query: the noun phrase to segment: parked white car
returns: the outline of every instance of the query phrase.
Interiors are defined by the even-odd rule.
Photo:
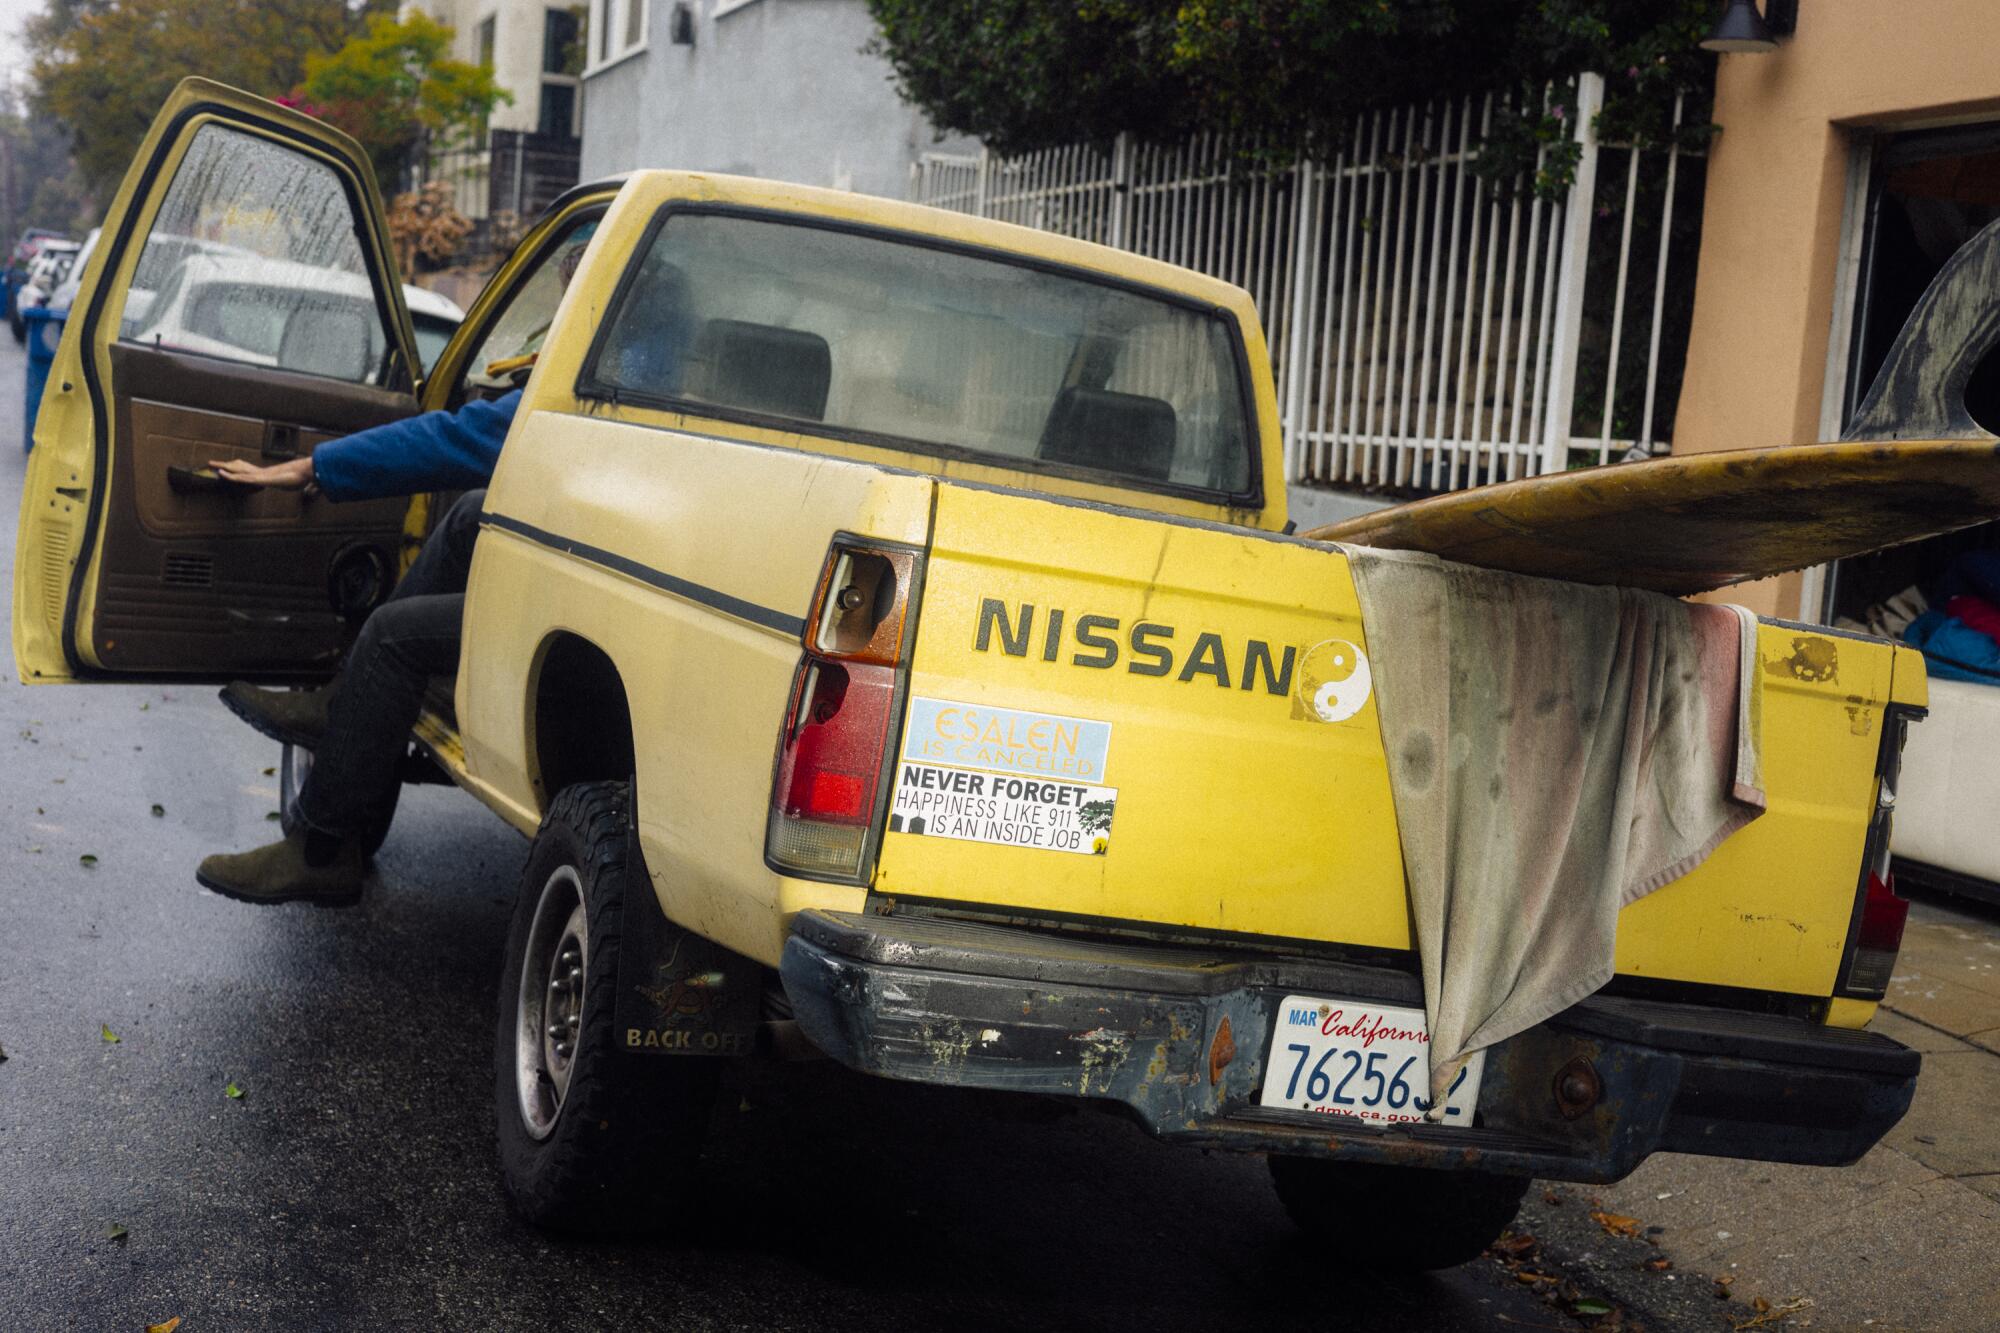
[[[43,307],[49,303],[51,294],[68,275],[75,264],[81,249],[79,242],[51,238],[43,242],[35,257],[30,263],[26,280],[17,296],[11,318],[12,330],[17,341],[25,341],[26,331],[23,310]]]
[[[374,383],[386,351],[368,279],[357,273],[233,252],[189,254],[165,279],[137,318],[128,308],[122,336],[131,340],[265,366],[276,366]],[[406,284],[403,289],[425,369],[434,361],[464,317],[464,311],[446,297]],[[367,355],[367,366],[350,364],[357,355]],[[367,338],[345,336],[366,328]]]
[[[73,305],[84,271],[98,244],[102,228],[92,228],[88,233],[62,281],[54,289],[47,302],[48,308],[66,311]]]

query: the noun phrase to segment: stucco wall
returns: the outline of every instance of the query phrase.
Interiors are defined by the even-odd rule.
[[[713,0],[695,0],[695,45],[673,45],[668,37],[671,0],[654,0],[646,51],[586,78],[584,88],[583,175],[587,177],[639,167],[671,167],[755,175],[901,198],[907,194],[910,165],[923,150],[974,151],[963,141],[938,145],[924,117],[897,97],[886,61],[861,53],[876,31],[862,0],[758,0],[716,17]]]
[[[486,17],[495,17],[494,66],[496,81],[513,96],[513,103],[496,106],[488,121],[496,129],[534,131],[538,124],[544,33],[544,11],[553,6],[541,0],[424,0],[422,7],[436,20],[456,29],[452,55],[470,63],[478,61],[477,28]]]
[[[1676,453],[1817,441],[1821,420],[1851,142],[1870,129],[1898,129],[2000,118],[2000,4],[1985,0],[1812,0],[1800,6],[1798,31],[1772,54],[1720,56],[1715,117],[1722,129],[1710,153],[1691,342],[1673,438]],[[1763,612],[1799,613],[1802,577],[1795,574],[1730,592]]]

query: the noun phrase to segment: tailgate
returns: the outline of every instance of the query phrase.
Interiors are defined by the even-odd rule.
[[[1323,545],[940,484],[889,823],[873,888],[882,895],[975,905],[1011,915],[1073,918],[1393,949],[1413,947],[1399,847],[1356,593],[1344,557]],[[1890,645],[1764,625],[1759,646],[1765,665],[1765,773],[1771,808],[1690,875],[1626,909],[1617,942],[1620,973],[1821,997],[1832,992],[1854,908],[1893,660]]]
[[[1388,776],[1367,681],[1358,599],[1342,556],[1321,546],[942,483],[919,616],[893,811],[873,888],[884,895],[950,900],[1030,912],[1405,949],[1411,940]],[[1322,692],[1332,723],[1310,704]]]

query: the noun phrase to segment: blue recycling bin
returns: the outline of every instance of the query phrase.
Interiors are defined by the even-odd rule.
[[[25,415],[24,452],[32,450],[34,429],[45,386],[60,343],[68,311],[43,308],[29,308],[21,311],[27,330],[26,344],[27,358],[24,404]]]

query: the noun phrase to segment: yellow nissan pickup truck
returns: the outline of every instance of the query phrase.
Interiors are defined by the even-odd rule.
[[[1865,1028],[1894,964],[1905,908],[1884,879],[1898,749],[1926,694],[1920,659],[1885,642],[1770,621],[1760,627],[1768,810],[1685,877],[1623,910],[1607,989],[1477,1056],[1431,1117],[1422,983],[1357,591],[1340,550],[1290,534],[1269,352],[1247,293],[1190,271],[1059,236],[876,198],[698,173],[651,170],[571,190],[526,234],[427,375],[418,360],[377,186],[360,149],[323,123],[215,84],[189,80],[164,109],[114,203],[49,379],[24,496],[12,628],[23,681],[323,681],[438,507],[218,487],[209,458],[294,456],[339,433],[513,387],[500,369],[536,357],[483,513],[456,680],[439,683],[411,751],[531,837],[496,1014],[495,1085],[505,1186],[530,1220],[588,1230],[643,1217],[687,1178],[723,1059],[817,1055],[893,1079],[1091,1100],[1176,1143],[1263,1154],[1292,1217],[1343,1255],[1435,1267],[1473,1256],[1510,1220],[1530,1176],[1607,1182],[1661,1150],[1833,1165],[1858,1158],[1905,1112],[1919,1057]],[[279,290],[252,284],[189,306],[184,336],[149,339],[134,307],[164,301],[187,237],[343,277]],[[555,270],[579,247],[582,265],[565,292]]]

